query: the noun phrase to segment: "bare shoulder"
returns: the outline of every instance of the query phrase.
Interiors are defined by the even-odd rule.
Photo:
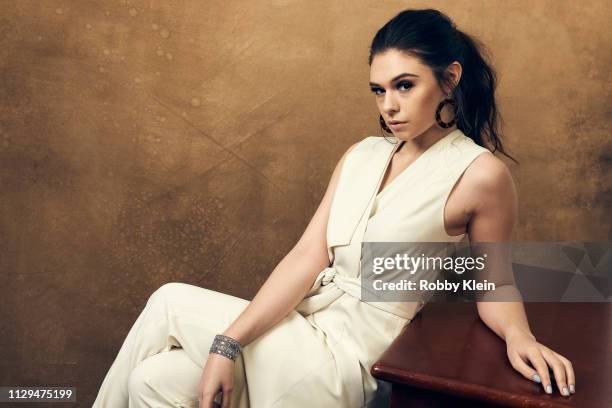
[[[470,180],[472,184],[474,184],[483,188],[494,188],[499,187],[500,184],[506,183],[512,180],[512,175],[506,164],[492,153],[483,153],[476,157],[472,163],[468,167],[465,172],[466,178]]]
[[[516,190],[511,172],[505,163],[500,159],[491,153],[482,153],[467,168],[462,178],[464,190],[471,199],[470,205],[472,212],[484,206],[489,207],[493,204],[502,202],[515,201],[516,197]]]

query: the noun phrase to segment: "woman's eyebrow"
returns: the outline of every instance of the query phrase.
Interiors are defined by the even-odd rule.
[[[418,78],[419,76],[415,74],[409,73],[402,73],[392,78],[390,82],[392,83],[406,76],[416,77]],[[369,82],[369,85],[372,86],[379,86],[381,85],[371,82]]]

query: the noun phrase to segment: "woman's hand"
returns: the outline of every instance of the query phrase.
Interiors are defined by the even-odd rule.
[[[222,391],[222,408],[230,408],[231,396],[234,380],[235,361],[217,353],[210,353],[206,362],[198,388],[199,408],[214,408],[219,405],[214,404],[214,399],[218,392]]]
[[[573,368],[571,363],[568,359],[536,341],[534,336],[531,333],[519,332],[511,335],[506,338],[507,350],[508,357],[514,369],[530,380],[542,383],[544,389],[548,394],[552,394],[552,389],[551,380],[549,374],[549,366],[552,368],[556,382],[561,394],[565,396],[575,393],[575,378]],[[530,361],[535,370],[526,363]]]

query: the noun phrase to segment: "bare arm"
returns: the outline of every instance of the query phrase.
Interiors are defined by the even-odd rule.
[[[479,175],[472,178],[473,182],[471,186],[479,198],[473,200],[476,204],[468,225],[468,235],[471,242],[492,242],[507,243],[511,242],[514,228],[518,217],[518,200],[511,174],[502,162],[488,155],[484,155],[479,162],[474,164],[472,172]],[[514,332],[525,334],[533,338],[527,319],[522,302],[477,302],[477,307],[480,317],[492,331],[505,340]]]
[[[223,334],[238,340],[242,346],[246,345],[261,335],[285,317],[289,312],[295,308],[304,297],[312,285],[318,273],[329,265],[330,261],[327,250],[326,232],[331,205],[338,181],[342,164],[346,156],[357,144],[353,144],[344,154],[336,166],[325,194],[318,208],[302,236],[297,243],[275,268],[264,283],[248,306],[242,312]]]
[[[482,321],[499,336],[506,341],[508,357],[512,366],[526,378],[541,383],[547,393],[552,393],[552,383],[549,373],[549,365],[552,369],[558,388],[565,397],[574,392],[575,378],[571,362],[566,358],[538,342],[530,329],[523,303],[519,301],[515,302],[484,301],[477,303],[477,310]],[[518,211],[517,195],[511,174],[503,162],[491,155],[484,155],[473,167],[475,176],[471,185],[475,204],[468,226],[468,234],[471,242],[511,242],[513,229],[516,223]]]

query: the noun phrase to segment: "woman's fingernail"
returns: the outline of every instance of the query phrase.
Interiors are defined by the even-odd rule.
[[[541,383],[541,380],[539,375],[538,374],[534,374],[533,377],[532,377],[535,382],[540,383]]]
[[[569,392],[567,387],[563,387],[562,391],[562,395],[567,396],[569,395]]]
[[[570,391],[572,394],[575,393],[575,385],[573,384],[571,384],[569,385]]]
[[[552,392],[552,387],[551,385],[547,385],[546,388],[546,393],[551,394]]]

